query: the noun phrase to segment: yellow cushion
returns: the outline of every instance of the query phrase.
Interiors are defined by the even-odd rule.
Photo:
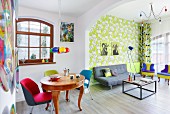
[[[110,73],[110,68],[106,68],[102,70],[104,70],[104,73],[105,77],[109,77],[112,76],[111,71]]]
[[[146,64],[146,70],[150,70],[150,68],[151,64]]]

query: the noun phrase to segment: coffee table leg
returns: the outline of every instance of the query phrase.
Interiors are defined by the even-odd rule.
[[[69,90],[66,90],[66,101],[69,102],[70,101],[69,98]]]
[[[142,100],[142,86],[140,86],[140,100]]]
[[[55,109],[55,114],[59,114],[59,101],[60,91],[52,91],[52,96]]]
[[[124,93],[124,80],[122,83],[122,93]]]
[[[157,85],[155,80],[155,92],[155,94],[157,90],[156,89],[157,89]]]
[[[82,110],[81,105],[80,107],[81,103],[80,105],[82,97],[84,92],[84,86],[83,84],[80,88],[79,96],[78,101],[78,106],[81,112]]]

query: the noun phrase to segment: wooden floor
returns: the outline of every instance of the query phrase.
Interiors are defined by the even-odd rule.
[[[94,99],[92,101],[89,94],[84,94],[81,102],[83,110],[79,111],[77,104],[77,101],[79,90],[72,90],[70,94],[70,102],[66,102],[64,93],[63,91],[60,95],[60,103],[59,101],[60,109],[60,114],[170,114],[170,86],[167,85],[167,81],[166,83],[165,80],[161,80],[161,82],[157,84],[157,93],[145,99],[141,100],[137,99],[122,93],[122,87],[121,85],[115,86],[110,90],[110,89],[111,88],[100,85],[101,84],[94,85],[90,87],[92,95]],[[25,103],[27,102],[18,102],[16,105],[17,110],[17,114],[29,114],[31,107],[30,107]],[[44,109],[46,105],[39,105],[41,106],[36,106],[33,111],[33,114],[50,114],[50,111],[45,111],[45,109]],[[152,86],[148,87],[152,89]]]

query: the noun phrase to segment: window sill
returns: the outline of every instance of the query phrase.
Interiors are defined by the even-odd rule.
[[[26,64],[20,63],[19,66],[25,66],[34,65],[38,65],[51,64],[56,64],[56,62],[43,62],[45,63],[39,62],[41,63],[24,63]]]

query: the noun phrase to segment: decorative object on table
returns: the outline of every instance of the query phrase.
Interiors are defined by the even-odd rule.
[[[76,78],[80,78],[80,74],[76,74]]]
[[[66,53],[70,52],[70,49],[67,47],[54,47],[50,49],[51,54],[52,53],[56,53],[61,54],[62,53]]]
[[[133,47],[131,46],[128,47],[127,55],[128,55],[128,59],[129,59],[129,65],[130,65],[130,68],[132,72],[132,64],[135,71],[134,73],[131,72],[129,72],[129,78],[131,74],[131,78],[133,74],[134,74],[134,80],[135,80],[136,69],[134,64],[134,61],[133,62],[132,53],[131,53],[133,49]],[[130,79],[132,79],[130,78]]]
[[[69,69],[66,69],[65,67],[64,72],[64,76],[67,76],[69,73]]]
[[[74,23],[61,22],[60,29],[60,42],[74,42]]]
[[[50,76],[50,81],[58,81],[61,77],[62,76]]]
[[[119,53],[118,49],[119,45],[118,42],[113,42],[111,43],[112,55],[119,55]]]
[[[151,10],[149,15],[147,16],[145,12],[143,11],[140,12],[140,17],[144,16],[141,14],[145,14],[144,15],[147,19],[148,22],[151,17],[151,13],[152,14],[155,20],[159,20],[160,24],[161,22],[162,21],[160,16],[163,11],[167,12],[167,10],[166,6],[163,7],[160,12],[157,13],[159,14],[155,14],[153,8],[152,3],[150,3]]]
[[[141,70],[141,74],[143,77],[148,76],[150,76],[153,80],[153,77],[155,74],[154,64],[148,63],[143,63],[143,66]]]
[[[74,77],[74,75],[70,75],[70,76],[71,81]]]

